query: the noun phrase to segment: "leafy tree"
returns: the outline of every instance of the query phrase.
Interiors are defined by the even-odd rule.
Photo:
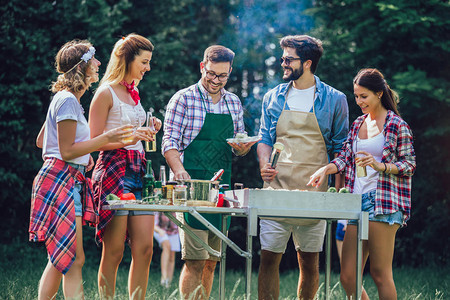
[[[2,240],[7,243],[25,238],[28,225],[31,183],[42,163],[41,152],[35,145],[35,139],[45,118],[51,96],[48,87],[57,76],[53,66],[55,55],[63,43],[74,38],[89,39],[97,49],[96,57],[102,62],[101,70],[105,70],[114,43],[122,36],[134,32],[148,37],[155,45],[151,72],[144,77],[139,86],[144,108],[153,108],[156,115],[163,120],[167,102],[176,91],[194,83],[200,78],[199,65],[205,48],[212,44],[223,44],[236,52],[231,77],[226,88],[239,96],[244,104],[246,128],[251,136],[258,133],[262,96],[271,88],[282,82],[278,58],[281,54],[278,39],[285,35],[309,33],[323,40],[325,51],[317,72],[321,79],[347,94],[352,120],[361,113],[353,101],[351,80],[361,67],[377,67],[385,74],[388,82],[401,95],[400,112],[413,129],[418,165],[413,185],[413,214],[406,230],[399,231],[396,250],[396,263],[420,264],[424,255],[434,261],[448,263],[450,242],[447,232],[449,228],[449,193],[445,188],[449,183],[449,118],[445,115],[449,107],[449,27],[449,3],[443,0],[413,0],[357,1],[353,0],[283,1],[178,0],[156,1],[134,0],[94,0],[90,1],[60,0],[53,1],[11,0],[0,7],[0,24],[3,34],[0,40],[0,53],[4,59],[0,67],[0,92],[3,97],[0,106],[0,151],[1,216],[4,221],[0,226]],[[233,158],[234,180],[243,183],[248,187],[262,187],[255,150],[244,158]],[[154,162],[155,171],[165,161],[158,151],[147,156]],[[81,100],[87,111],[95,86]],[[245,224],[233,223],[232,231],[239,232],[245,230]],[[295,262],[283,260],[283,268],[290,268]],[[158,146],[162,136],[158,133]]]
[[[144,108],[152,107],[158,117],[163,118],[167,102],[176,91],[196,82],[200,78],[199,65],[205,48],[213,43],[222,30],[230,5],[227,1],[183,1],[97,0],[89,1],[59,0],[53,2],[24,0],[24,1],[13,0],[0,7],[2,35],[0,42],[0,53],[5,59],[0,68],[0,91],[5,99],[0,106],[0,134],[3,142],[0,146],[0,153],[2,160],[0,167],[0,183],[3,188],[0,194],[3,208],[1,215],[6,222],[2,222],[0,228],[4,242],[11,242],[17,235],[21,241],[26,235],[28,225],[30,197],[32,181],[42,164],[41,151],[35,147],[35,139],[44,121],[51,98],[51,94],[48,88],[57,75],[54,69],[54,57],[61,46],[66,42],[76,38],[90,40],[96,48],[96,57],[102,62],[101,71],[105,70],[113,46],[119,38],[133,32],[149,37],[156,47],[152,63],[153,71],[146,76],[139,86]],[[87,112],[96,85],[81,98],[82,104]],[[147,156],[156,161],[155,171],[164,160],[159,152]],[[158,134],[159,145],[162,134]]]
[[[161,1],[132,0],[132,6],[123,12],[130,17],[123,25],[119,32],[124,35],[133,32],[146,36],[154,43],[155,48],[151,64],[152,70],[139,85],[144,107],[153,109],[158,117],[163,121],[167,104],[172,96],[179,90],[195,83],[200,79],[200,63],[203,58],[203,53],[206,48],[214,43],[223,30],[231,6],[228,1],[199,1],[189,0],[177,1],[173,0]],[[153,165],[156,172],[161,164],[166,164],[165,160],[159,150],[163,133],[163,129],[157,136],[158,152],[146,154],[148,158],[155,162]]]
[[[0,42],[0,54],[4,59],[1,65],[0,80],[0,92],[3,98],[0,107],[1,144],[0,153],[2,160],[0,167],[0,183],[2,187],[0,194],[3,209],[0,214],[3,220],[10,220],[1,223],[0,230],[4,241],[10,241],[17,234],[24,236],[28,226],[30,196],[32,180],[42,164],[41,153],[35,146],[35,139],[45,118],[51,96],[48,87],[56,77],[54,69],[54,57],[61,46],[67,41],[75,38],[88,39],[97,47],[97,57],[101,57],[104,49],[113,32],[119,28],[126,17],[120,12],[129,5],[127,1],[118,1],[113,6],[102,0],[88,1],[79,1],[71,0],[47,2],[49,1],[11,0],[0,7],[2,35]],[[91,100],[87,94],[82,101],[85,107]]]

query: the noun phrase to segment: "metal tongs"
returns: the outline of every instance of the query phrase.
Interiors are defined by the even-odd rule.
[[[273,159],[271,165],[272,168],[275,168],[279,157],[281,152],[282,151],[283,151],[285,147],[284,146],[282,143],[278,142],[276,142],[273,146],[273,147],[275,150],[276,151],[273,157]]]
[[[225,200],[235,203],[239,204],[240,202],[238,200],[228,197],[224,196],[224,200]]]

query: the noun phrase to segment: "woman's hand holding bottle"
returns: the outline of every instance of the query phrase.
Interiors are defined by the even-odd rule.
[[[147,113],[147,122],[146,127],[149,128],[152,134],[151,140],[145,142],[145,151],[148,152],[156,152],[156,134],[159,130],[161,127],[161,121],[158,119],[152,116],[152,112],[149,110]]]
[[[135,136],[139,139],[137,140],[149,141],[153,141],[155,136],[154,135],[156,132],[152,130],[148,127],[140,127],[136,129]]]

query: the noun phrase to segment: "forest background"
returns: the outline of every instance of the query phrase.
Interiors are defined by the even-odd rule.
[[[100,74],[104,73],[114,43],[121,37],[133,32],[148,37],[155,46],[150,71],[138,85],[144,109],[153,108],[156,116],[163,120],[167,102],[176,91],[197,82],[200,77],[199,66],[205,48],[213,44],[222,44],[235,51],[236,56],[227,89],[240,97],[245,110],[245,125],[250,136],[258,133],[262,96],[282,81],[278,59],[282,53],[278,43],[281,37],[291,34],[308,34],[323,40],[324,52],[316,73],[323,81],[346,93],[350,111],[350,123],[362,113],[353,100],[352,79],[362,67],[376,67],[384,73],[390,86],[400,94],[399,111],[413,130],[418,169],[413,177],[412,214],[408,226],[397,233],[394,265],[418,267],[433,264],[449,267],[450,251],[450,179],[450,86],[449,82],[450,64],[450,3],[445,0],[403,0],[367,1],[349,0],[310,1],[278,0],[174,0],[156,1],[134,0],[57,0],[51,1],[11,0],[1,6],[0,67],[0,205],[0,251],[4,253],[3,262],[7,263],[40,247],[27,241],[32,180],[42,165],[41,150],[35,146],[35,139],[44,120],[52,96],[48,88],[57,75],[54,66],[54,58],[61,45],[72,39],[89,39],[97,49],[96,57],[102,62]],[[233,182],[241,182],[251,188],[262,186],[255,148],[244,158],[235,157],[233,161]],[[245,244],[245,237],[238,233],[245,231],[245,221],[234,221],[229,234],[239,244]],[[99,250],[92,241],[93,231],[87,232],[85,246],[86,254],[98,256]],[[284,270],[296,268],[296,255],[285,255],[281,266]],[[157,176],[165,158],[158,152],[150,155]],[[243,262],[231,252],[228,258],[229,268],[239,267]],[[82,104],[87,112],[95,86],[82,97]],[[258,266],[259,242],[255,239],[254,267]],[[163,132],[157,135],[159,147]]]

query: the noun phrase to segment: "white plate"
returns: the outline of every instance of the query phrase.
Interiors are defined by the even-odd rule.
[[[260,140],[261,137],[259,136],[252,136],[254,137],[238,138],[240,139],[234,138],[230,138],[226,139],[227,142],[234,143],[247,143],[256,141]]]

